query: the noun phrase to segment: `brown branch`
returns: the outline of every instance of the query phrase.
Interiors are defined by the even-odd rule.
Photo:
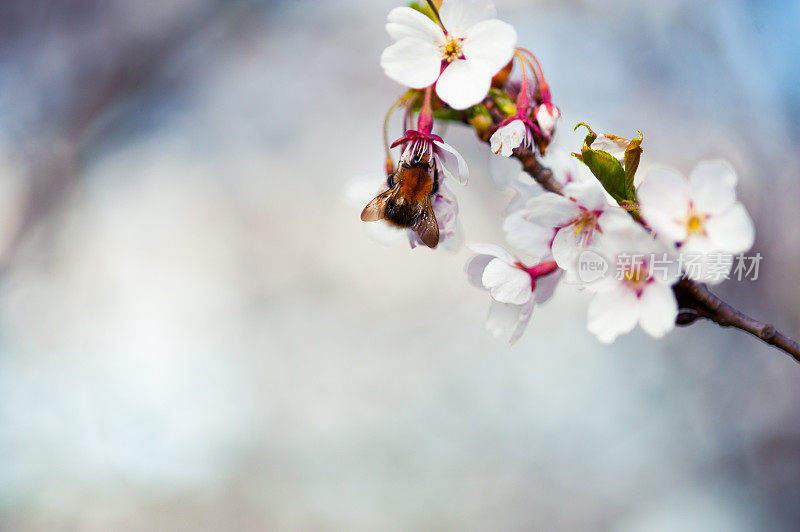
[[[700,318],[708,319],[723,327],[732,327],[746,332],[786,353],[800,363],[800,345],[789,337],[778,331],[771,325],[758,321],[736,309],[713,294],[703,285],[687,279],[683,279],[673,287],[681,311],[677,321],[677,325],[688,325]],[[558,194],[562,194],[562,186],[554,177],[552,171],[542,166],[533,151],[515,153],[515,157],[521,161],[523,170],[545,189]]]
[[[687,279],[682,279],[672,288],[683,312],[678,321],[679,325],[689,325],[699,318],[708,319],[723,327],[731,327],[744,331],[769,344],[785,352],[796,361],[800,363],[800,344],[778,331],[774,326],[759,321],[736,309],[713,294],[703,285]]]
[[[562,185],[555,179],[551,170],[542,166],[533,151],[519,152],[518,149],[514,156],[521,161],[523,170],[527,173],[546,190],[558,194],[562,194]]]

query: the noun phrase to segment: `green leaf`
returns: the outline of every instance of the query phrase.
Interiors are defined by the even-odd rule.
[[[643,151],[641,144],[643,140],[643,135],[641,131],[638,131],[639,135],[638,137],[631,140],[630,144],[626,150],[624,158],[625,162],[625,172],[632,186],[635,174],[638,168],[640,157]]]
[[[627,167],[629,155],[632,170],[629,174],[617,158],[603,150],[592,149],[591,145],[597,139],[597,135],[586,123],[580,123],[575,126],[575,130],[582,126],[587,128],[589,132],[586,136],[580,154],[573,154],[586,165],[608,193],[619,203],[630,202],[635,202],[635,190],[633,184],[633,176],[638,166],[641,149],[640,145],[642,140],[641,134],[626,151],[625,158]]]

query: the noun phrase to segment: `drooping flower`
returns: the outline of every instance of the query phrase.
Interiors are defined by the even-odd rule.
[[[456,149],[444,142],[442,138],[437,135],[414,130],[407,130],[403,136],[392,144],[391,148],[403,145],[403,151],[400,160],[401,164],[415,160],[428,160],[434,162],[434,171],[441,169],[446,177],[452,178],[463,184],[467,183],[469,174],[466,162]]]
[[[563,187],[563,195],[547,192],[529,200],[525,208],[525,219],[535,224],[557,230],[552,242],[552,255],[559,266],[567,271],[574,268],[577,259],[581,252],[593,243],[597,235],[634,223],[628,214],[622,209],[610,203],[604,190],[598,181],[592,179],[583,181],[569,183]]]
[[[450,251],[456,251],[462,242],[463,236],[462,228],[458,218],[458,205],[456,197],[444,183],[440,182],[437,192],[432,195],[431,202],[435,216],[439,229],[439,238],[440,244]],[[418,234],[410,230],[406,230],[412,249],[419,245],[424,245]]]
[[[510,344],[516,342],[522,335],[530,319],[535,305],[547,301],[552,295],[561,276],[560,271],[553,260],[544,261],[530,267],[524,265],[502,247],[490,244],[473,244],[468,247],[479,254],[472,257],[465,266],[470,283],[477,287],[488,290],[493,299],[486,325],[494,336],[510,334]]]
[[[516,148],[529,149],[533,146],[534,140],[533,131],[539,129],[526,117],[518,116],[506,121],[504,121],[490,138],[490,145],[493,152],[504,157],[510,157]]]
[[[445,0],[439,10],[441,26],[420,12],[408,7],[399,7],[392,10],[387,17],[386,30],[396,42],[384,50],[381,59],[381,65],[388,77],[411,88],[420,89],[436,83],[436,92],[440,99],[455,109],[465,109],[482,101],[489,90],[492,77],[506,65],[513,56],[517,35],[512,26],[495,18],[496,12],[493,2],[486,0]]]
[[[588,308],[588,328],[602,343],[611,343],[620,335],[630,332],[638,323],[644,331],[657,339],[674,328],[678,312],[678,306],[671,287],[678,279],[679,273],[675,259],[660,242],[652,238],[646,230],[635,222],[625,228],[601,237],[593,248],[598,259],[607,261],[605,276],[586,286],[596,292]]]
[[[528,84],[525,66],[526,60],[521,60],[522,78],[520,89],[517,99],[515,109],[516,113],[502,121],[490,138],[490,145],[493,152],[504,157],[510,157],[515,149],[529,150],[534,146],[535,136],[542,137],[539,127],[529,118],[528,113],[530,98],[528,92]]]
[[[708,260],[712,254],[736,254],[746,251],[752,246],[755,236],[754,225],[745,208],[736,198],[737,177],[733,168],[722,159],[700,162],[691,173],[688,182],[678,171],[665,167],[657,167],[648,171],[637,192],[642,217],[659,236],[676,244],[684,255],[696,255],[703,261]],[[723,277],[707,278],[703,267],[685,271],[690,278],[711,282],[718,281]]]

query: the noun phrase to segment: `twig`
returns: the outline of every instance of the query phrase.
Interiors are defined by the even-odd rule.
[[[689,325],[699,318],[706,318],[723,327],[731,327],[744,331],[785,352],[796,361],[800,363],[800,344],[778,331],[774,326],[759,321],[736,309],[713,294],[703,285],[684,278],[676,284],[673,288],[682,310],[689,310],[690,314],[679,317],[679,325]]]
[[[555,179],[551,170],[541,165],[533,151],[520,152],[518,149],[514,156],[521,161],[523,170],[527,173],[546,190],[558,194],[562,194],[562,185]]]
[[[684,278],[673,287],[681,311],[677,321],[678,325],[688,325],[700,318],[706,318],[723,327],[732,327],[746,332],[786,353],[800,363],[800,345],[771,325],[759,321],[736,309],[713,294],[703,285]],[[523,170],[545,189],[558,194],[562,194],[562,186],[555,180],[552,171],[542,166],[532,151],[514,154],[522,163]]]

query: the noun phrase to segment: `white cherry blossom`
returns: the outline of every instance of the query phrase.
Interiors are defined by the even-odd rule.
[[[533,144],[533,136],[525,123],[519,119],[515,119],[497,129],[490,138],[490,144],[492,152],[506,157],[510,157],[516,148],[530,149]]]
[[[458,216],[459,209],[456,197],[444,183],[440,181],[439,190],[431,197],[431,202],[439,229],[439,242],[447,251],[456,251],[461,245],[463,241],[463,231]],[[420,245],[424,246],[424,244],[417,234],[411,230],[406,230],[412,249]]]
[[[409,162],[415,159],[420,160],[433,160],[435,169],[441,169],[446,177],[455,179],[462,184],[467,184],[469,176],[468,167],[465,160],[455,148],[443,141],[441,137],[431,134],[426,134],[413,130],[409,130],[399,139],[392,144],[392,148],[405,144],[400,159],[400,163]]]
[[[637,191],[640,209],[643,218],[660,237],[678,245],[684,256],[698,255],[705,263],[714,255],[725,254],[732,255],[746,251],[753,245],[755,234],[753,223],[745,208],[736,198],[737,175],[729,164],[721,160],[699,162],[687,180],[677,171],[667,167],[657,167],[649,170]],[[705,277],[704,267],[686,271],[688,277],[705,281],[714,281]]]
[[[552,295],[561,276],[561,272],[552,261],[546,261],[531,267],[525,266],[502,247],[490,244],[473,244],[468,247],[477,253],[467,263],[466,270],[470,283],[477,287],[488,290],[493,300],[486,323],[487,329],[495,336],[510,335],[510,344],[516,342],[522,335],[531,317],[535,305],[547,301]]]
[[[598,181],[594,179],[569,183],[563,187],[563,195],[547,192],[529,200],[525,209],[525,219],[535,224],[556,230],[552,243],[552,255],[559,266],[567,271],[573,268],[580,253],[593,243],[598,234],[614,230],[634,223],[628,214],[621,208],[610,203],[607,194]]]
[[[436,83],[436,92],[439,98],[455,109],[465,109],[480,102],[486,95],[490,87],[492,77],[511,60],[518,35],[512,26],[495,18],[496,11],[493,3],[487,0],[444,0],[439,12],[443,27],[415,9],[407,7],[397,7],[388,14],[386,30],[396,42],[384,50],[381,59],[381,65],[388,77],[411,88],[420,89]]]
[[[656,338],[661,337],[674,328],[678,312],[678,306],[671,287],[678,280],[679,272],[674,257],[662,243],[652,238],[644,228],[634,223],[625,228],[599,238],[595,248],[599,256],[608,261],[608,270],[603,278],[586,286],[596,292],[588,308],[588,328],[602,343],[611,343],[620,335],[630,332],[638,323],[645,332]]]

